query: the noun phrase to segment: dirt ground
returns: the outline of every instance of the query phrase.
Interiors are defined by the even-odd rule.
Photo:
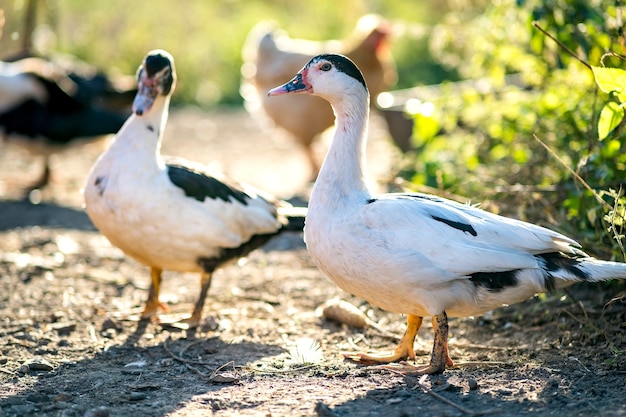
[[[54,182],[36,205],[19,200],[20,190],[34,180],[40,167],[32,157],[0,144],[0,416],[221,416],[244,415],[279,416],[458,416],[491,414],[503,416],[626,416],[626,298],[618,286],[578,285],[567,291],[500,309],[479,318],[451,320],[450,354],[458,365],[442,375],[417,378],[344,361],[341,351],[392,349],[405,328],[404,318],[379,310],[340,290],[312,265],[299,233],[278,238],[240,262],[217,272],[207,299],[203,324],[194,334],[166,326],[132,320],[147,297],[149,270],[124,256],[94,229],[81,207],[80,187],[102,147],[93,145],[74,148],[53,160]],[[285,136],[261,130],[242,109],[203,113],[193,109],[173,110],[162,152],[218,165],[230,175],[286,198],[308,192],[306,162],[301,152]],[[169,304],[173,315],[190,312],[200,284],[196,274],[165,273],[162,300]],[[378,328],[357,329],[321,318],[315,310],[333,296],[351,302],[379,324]],[[381,124],[373,124],[369,149],[371,173],[377,178],[385,178],[396,155]],[[429,324],[421,330],[417,344],[418,361],[427,361],[433,335]]]

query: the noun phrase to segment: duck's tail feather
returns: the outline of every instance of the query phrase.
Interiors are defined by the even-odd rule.
[[[599,260],[594,258],[590,258],[581,262],[581,269],[587,272],[588,276],[587,281],[594,282],[605,281],[615,279],[626,279],[626,263]]]
[[[554,283],[556,288],[562,288],[570,285],[576,282],[597,282],[618,279],[626,279],[626,263],[600,260],[583,254],[584,256],[579,255],[569,256],[562,253],[552,253],[548,254],[537,255],[544,261],[544,269],[548,276],[556,281]]]
[[[302,232],[304,228],[305,223],[305,219],[307,212],[307,207],[285,206],[279,207],[278,212],[285,220],[285,221],[282,231],[289,231]]]

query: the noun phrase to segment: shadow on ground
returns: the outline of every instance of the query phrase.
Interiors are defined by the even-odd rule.
[[[25,228],[34,226],[54,228],[55,229],[69,229],[89,231],[96,231],[84,210],[59,205],[52,203],[47,203],[33,204],[27,200],[0,200],[0,232],[20,228]]]
[[[219,391],[227,386],[240,383],[238,373],[224,358],[235,356],[251,361],[259,360],[269,355],[274,357],[284,351],[281,347],[247,342],[235,343],[226,342],[217,337],[204,336],[200,339],[170,339],[152,346],[138,346],[131,343],[108,346],[103,351],[94,347],[95,354],[84,352],[88,358],[68,361],[54,366],[42,359],[34,359],[24,364],[15,374],[15,380],[19,385],[29,379],[37,381],[29,388],[1,401],[2,416],[19,416],[40,415],[51,416],[142,415],[163,416],[181,408],[193,398],[209,408],[220,407],[219,403],[214,403],[201,397],[220,398]],[[72,351],[72,345],[55,348],[59,354]],[[49,353],[46,348],[40,348],[39,356]],[[189,353],[195,353],[197,357],[190,357]]]

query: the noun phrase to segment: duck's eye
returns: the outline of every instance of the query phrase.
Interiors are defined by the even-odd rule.
[[[323,71],[329,71],[332,67],[332,65],[330,63],[326,62],[321,65],[320,68]]]

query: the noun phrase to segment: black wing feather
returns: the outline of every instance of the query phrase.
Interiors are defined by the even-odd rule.
[[[167,163],[167,172],[172,183],[181,188],[187,196],[202,202],[207,198],[216,199],[220,199],[226,202],[232,202],[231,198],[247,206],[247,199],[252,198],[243,191],[236,188],[202,172],[197,171],[187,166],[174,163]]]

